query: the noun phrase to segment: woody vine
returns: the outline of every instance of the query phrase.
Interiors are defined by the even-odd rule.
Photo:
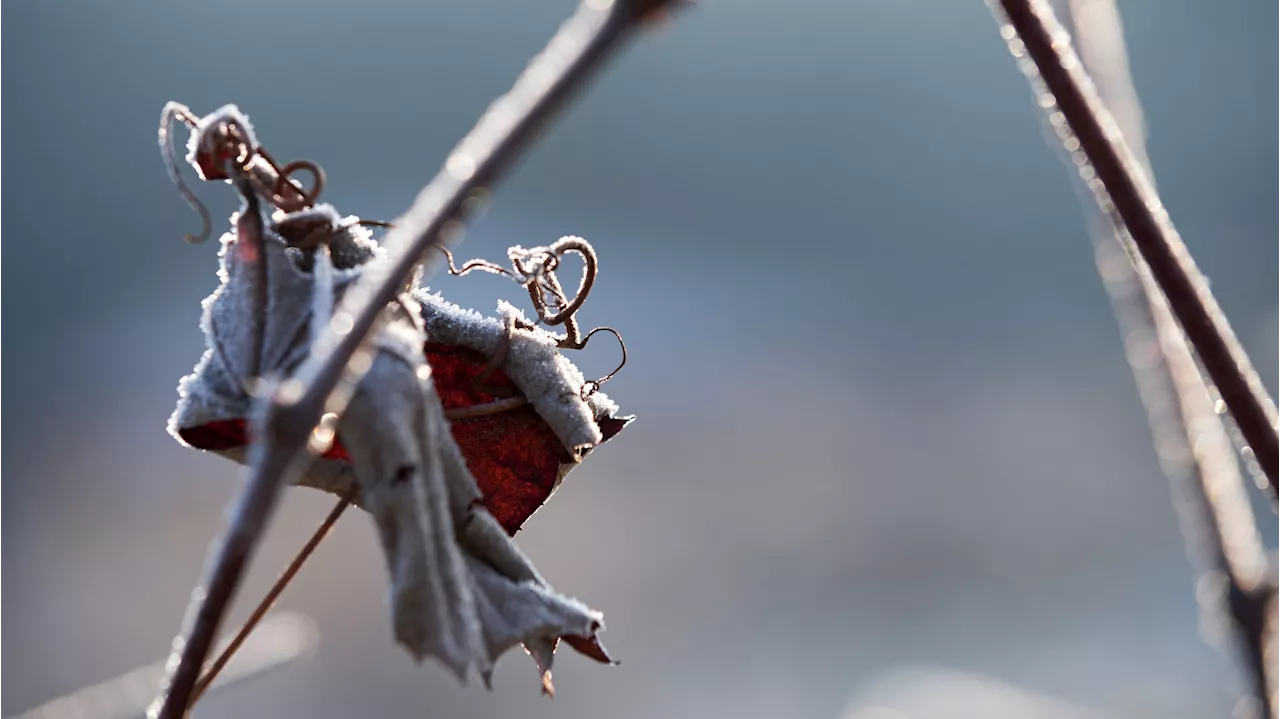
[[[560,640],[601,661],[610,661],[595,637],[602,624],[599,614],[554,592],[509,538],[570,468],[629,421],[599,389],[609,376],[588,382],[559,352],[581,348],[602,327],[583,334],[576,317],[597,275],[595,249],[577,237],[510,254],[511,269],[478,260],[455,267],[448,245],[455,244],[470,213],[576,90],[639,26],[674,4],[663,0],[587,0],[449,156],[444,167],[379,242],[372,242],[368,221],[344,217],[318,201],[324,174],[311,162],[280,164],[258,143],[246,118],[230,108],[202,118],[174,105],[165,113],[192,128],[190,160],[203,179],[230,182],[244,201],[223,244],[227,287],[240,279],[241,297],[223,292],[223,319],[238,319],[226,344],[214,330],[219,301],[211,297],[209,362],[222,362],[231,393],[248,401],[240,415],[175,426],[183,441],[242,460],[251,470],[192,603],[153,716],[182,718],[226,661],[227,652],[206,670],[206,658],[284,485],[308,484],[340,495],[332,520],[353,502],[368,510],[378,523],[393,585],[395,636],[417,657],[435,656],[461,677],[486,672],[505,648],[521,643],[535,657],[545,691],[551,691],[550,660]],[[1274,504],[1277,484],[1276,410],[1169,221],[1152,186],[1144,178],[1043,0],[999,0],[1002,33],[1025,70],[1057,110],[1053,122],[1067,129],[1093,174],[1085,180],[1125,238],[1132,262],[1167,302],[1209,385],[1216,389]],[[481,321],[435,297],[412,291],[443,262],[454,275],[477,269],[510,276],[528,290],[537,320],[500,305],[501,319]],[[542,450],[540,456],[497,460],[466,439],[466,422],[519,416]],[[538,492],[524,496],[490,480],[528,464],[543,467]],[[582,254],[586,268],[577,293],[567,294],[555,273],[565,252]],[[305,322],[284,327],[273,300],[292,295]],[[251,631],[297,567],[292,565],[238,637]],[[1275,681],[1260,682],[1261,703],[1275,716]],[[293,289],[272,285],[283,267],[304,279]],[[332,522],[326,522],[300,558],[304,558]],[[293,177],[299,170],[311,175],[310,188]],[[339,466],[317,474],[318,458]],[[205,236],[212,224],[201,208]],[[564,328],[558,336],[538,325]]]

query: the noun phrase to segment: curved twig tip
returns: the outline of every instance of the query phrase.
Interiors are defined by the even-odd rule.
[[[201,220],[202,227],[199,235],[185,234],[184,238],[188,243],[197,244],[207,240],[212,231],[211,217],[207,209],[182,178],[175,154],[170,129],[174,120],[180,120],[189,127],[195,129],[199,119],[184,105],[170,101],[164,106],[161,117],[158,138],[165,167],[170,179],[177,188],[179,193],[191,208],[197,212]]]

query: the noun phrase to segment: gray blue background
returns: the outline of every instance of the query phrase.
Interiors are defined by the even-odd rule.
[[[836,717],[904,667],[924,665],[981,675],[1126,717],[1223,717],[1232,707],[1232,666],[1199,638],[1191,575],[1068,170],[1046,143],[1028,88],[979,0],[707,0],[629,46],[508,179],[459,254],[500,259],[509,244],[543,244],[565,233],[586,236],[600,251],[603,273],[582,320],[623,330],[633,360],[607,391],[641,419],[577,470],[518,537],[552,584],[604,610],[617,669],[562,656],[555,701],[540,700],[531,662],[512,655],[498,669],[495,692],[460,687],[436,665],[417,666],[391,643],[382,560],[366,517],[347,516],[280,603],[317,620],[322,644],[313,659],[207,698],[203,717]],[[34,1],[10,0],[3,12],[4,236],[10,239],[2,280],[11,391],[3,404],[4,715],[163,657],[242,469],[180,447],[163,431],[179,379],[200,356],[199,301],[215,287],[215,248],[181,242],[198,224],[166,180],[154,140],[159,108],[171,98],[202,112],[237,102],[277,158],[314,158],[330,176],[325,198],[344,212],[388,220],[400,213],[466,130],[571,11],[571,2]],[[1253,0],[1132,0],[1120,2],[1162,197],[1273,393],[1277,382],[1277,6]],[[238,618],[327,510],[328,497],[292,489],[250,576]],[[497,278],[433,279],[450,299],[485,311],[520,294]],[[603,339],[579,360],[589,376],[611,368],[614,352]],[[235,206],[225,186],[201,186],[219,224]]]

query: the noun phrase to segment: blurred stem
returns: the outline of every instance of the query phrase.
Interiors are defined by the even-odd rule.
[[[1188,347],[1187,341],[1146,262],[1136,253],[1124,251],[1133,243],[1116,213],[1090,212],[1099,272],[1108,291],[1149,420],[1162,467],[1171,480],[1178,517],[1190,556],[1201,575],[1197,583],[1210,634],[1227,618],[1240,645],[1249,682],[1247,703],[1257,702],[1260,715],[1275,718],[1274,653],[1268,662],[1266,647],[1275,641],[1275,625],[1266,626],[1267,607],[1275,597],[1274,580],[1268,576],[1267,559],[1228,429],[1214,406],[1214,399]],[[1132,81],[1119,13],[1113,0],[1064,0],[1083,63],[1133,156],[1135,166],[1154,189],[1154,175],[1146,154],[1144,115]]]
[[[997,0],[1004,15],[1001,31],[1024,73],[1030,78],[1040,105],[1050,114],[1050,121],[1065,143],[1097,203],[1125,229],[1126,248],[1135,259],[1141,257],[1214,387],[1231,414],[1246,446],[1242,451],[1254,457],[1262,469],[1273,506],[1276,502],[1280,455],[1276,408],[1174,227],[1157,194],[1138,165],[1071,46],[1068,37],[1045,0]]]

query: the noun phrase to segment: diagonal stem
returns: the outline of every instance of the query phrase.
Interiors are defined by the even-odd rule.
[[[1248,678],[1242,705],[1260,704],[1262,717],[1275,719],[1275,695],[1267,687],[1274,674],[1266,658],[1266,647],[1275,630],[1265,627],[1266,604],[1275,591],[1267,577],[1267,558],[1224,418],[1213,410],[1213,401],[1183,335],[1145,265],[1139,258],[1132,267],[1123,252],[1123,226],[1113,218],[1100,216],[1095,224],[1099,268],[1111,296],[1126,343],[1145,342],[1154,352],[1139,349],[1138,354],[1156,358],[1149,364],[1132,363],[1164,468],[1171,482],[1180,527],[1199,579],[1202,609],[1211,625],[1230,624],[1241,651],[1241,662]],[[1068,15],[1080,55],[1148,180],[1154,185],[1154,174],[1146,157],[1143,112],[1128,71],[1127,53],[1116,0],[1069,0]]]
[[[150,714],[161,719],[180,719],[186,714],[195,685],[222,618],[278,500],[280,489],[304,469],[307,438],[325,412],[340,414],[361,373],[351,360],[366,353],[360,349],[375,328],[383,308],[394,299],[415,269],[422,264],[425,275],[438,263],[439,253],[423,256],[430,246],[455,240],[463,226],[465,203],[501,177],[530,145],[534,136],[643,20],[668,4],[668,0],[585,0],[504,96],[495,101],[473,129],[450,154],[445,165],[386,236],[387,261],[367,266],[364,276],[348,290],[326,334],[314,343],[311,356],[293,377],[276,386],[266,400],[249,457],[250,477],[231,509],[223,537],[211,553],[206,582],[193,593],[185,632],[175,640],[169,676]]]
[[[1054,124],[1065,124],[1078,140],[1082,161],[1087,161],[1088,184],[1106,213],[1114,212],[1121,221],[1135,251],[1146,263],[1210,380],[1226,405],[1247,447],[1242,451],[1254,457],[1262,469],[1273,505],[1276,501],[1280,454],[1276,409],[1167,214],[1156,193],[1137,166],[1132,155],[1071,46],[1069,39],[1044,0],[997,0],[1008,22],[1001,31],[1027,74],[1044,82],[1040,103],[1058,116]]]
[[[1243,662],[1250,679],[1244,706],[1256,701],[1264,717],[1275,718],[1275,694],[1266,687],[1275,679],[1265,657],[1267,644],[1274,641],[1274,627],[1265,627],[1266,606],[1274,597],[1274,584],[1266,577],[1269,560],[1262,545],[1232,442],[1183,334],[1143,258],[1123,250],[1131,242],[1117,213],[1096,212],[1091,223],[1097,254],[1097,266],[1113,306],[1164,471],[1171,482],[1180,527],[1199,576],[1198,584],[1206,618],[1217,627],[1229,621],[1243,650]],[[1063,0],[1073,36],[1086,68],[1096,84],[1100,101],[1106,106],[1133,154],[1135,166],[1154,188],[1154,176],[1146,154],[1143,112],[1132,82],[1119,13],[1114,0]],[[1076,139],[1058,126],[1058,137],[1070,148]]]
[[[192,694],[191,706],[198,701],[273,606],[286,587],[293,579],[352,502],[354,492],[350,492],[339,500],[331,511],[278,578],[271,588],[255,608],[237,633],[197,682]]]

